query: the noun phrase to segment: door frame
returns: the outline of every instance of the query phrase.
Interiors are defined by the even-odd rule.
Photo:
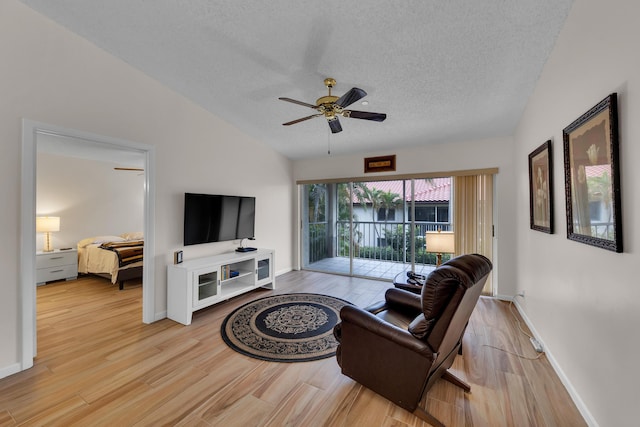
[[[142,323],[151,323],[156,320],[155,311],[154,261],[155,257],[155,146],[123,140],[39,122],[23,119],[22,128],[21,191],[20,222],[20,290],[19,294],[21,357],[21,371],[32,367],[37,348],[35,256],[36,252],[36,234],[35,229],[36,199],[37,145],[38,134],[46,134],[83,140],[128,150],[139,151],[144,157],[145,180],[144,185],[144,234],[145,238],[144,253],[142,319]]]

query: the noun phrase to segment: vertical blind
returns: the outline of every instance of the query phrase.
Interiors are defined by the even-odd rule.
[[[467,253],[479,253],[493,260],[493,175],[489,174],[470,176],[454,176],[454,183],[453,206],[454,212],[455,250],[456,255]],[[490,295],[494,292],[490,275],[483,289],[483,294]]]

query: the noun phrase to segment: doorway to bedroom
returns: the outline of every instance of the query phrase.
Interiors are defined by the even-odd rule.
[[[39,267],[43,257],[72,256],[77,257],[77,271],[79,275],[92,274],[103,278],[123,290],[141,282],[142,278],[142,252],[144,241],[144,156],[138,151],[88,141],[48,134],[37,134],[36,210],[37,219],[44,217],[57,218],[57,232],[51,233],[50,242],[54,253],[50,255],[43,253],[46,235],[36,228],[36,237],[38,273],[44,272]],[[46,277],[38,277],[36,282],[41,283]],[[60,279],[55,275],[45,279]],[[66,276],[72,273],[60,273]]]
[[[154,173],[155,147],[146,145],[25,120],[23,124],[22,190],[21,210],[23,221],[21,225],[21,316],[22,322],[21,369],[27,369],[33,365],[33,359],[37,353],[36,296],[36,284],[38,280],[36,268],[36,253],[44,248],[43,238],[36,233],[35,216],[53,215],[59,218],[59,231],[53,233],[53,248],[71,247],[75,250],[83,234],[81,219],[93,215],[108,231],[104,235],[116,235],[135,234],[144,237],[145,245],[143,251],[145,260],[141,280],[143,284],[153,284],[154,269],[153,264]],[[69,167],[72,162],[84,161],[85,170],[97,166],[96,159],[113,161],[108,167],[113,175],[113,181],[121,186],[132,185],[138,187],[134,192],[118,191],[116,187],[105,191],[104,186],[92,185],[91,180],[76,168]],[[107,209],[90,200],[92,193],[97,197],[103,196],[112,206],[123,202],[122,193],[135,193],[135,211],[139,213],[134,220],[115,220],[106,215]],[[74,185],[85,186],[82,196],[61,196],[63,192],[60,186],[71,185],[60,183],[51,187],[51,183],[43,184],[52,197],[38,197],[38,176],[42,173],[57,173],[69,180],[75,181]],[[142,286],[142,322],[149,323],[155,321],[154,308],[155,291],[152,285]],[[84,200],[84,207],[75,213],[68,205],[82,205]],[[123,227],[121,232],[114,233],[118,226]],[[90,232],[92,238],[101,233]],[[57,162],[47,163],[57,156]],[[47,167],[54,170],[46,172]]]

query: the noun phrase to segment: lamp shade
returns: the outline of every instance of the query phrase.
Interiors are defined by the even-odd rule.
[[[425,236],[426,242],[426,248],[427,252],[436,253],[454,253],[454,232],[427,232]]]
[[[56,232],[60,230],[60,217],[36,217],[36,232]]]

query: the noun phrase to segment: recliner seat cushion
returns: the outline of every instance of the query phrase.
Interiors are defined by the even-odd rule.
[[[401,313],[397,311],[387,310],[377,313],[375,316],[388,323],[398,327],[404,330],[408,330],[410,325],[414,319]]]

